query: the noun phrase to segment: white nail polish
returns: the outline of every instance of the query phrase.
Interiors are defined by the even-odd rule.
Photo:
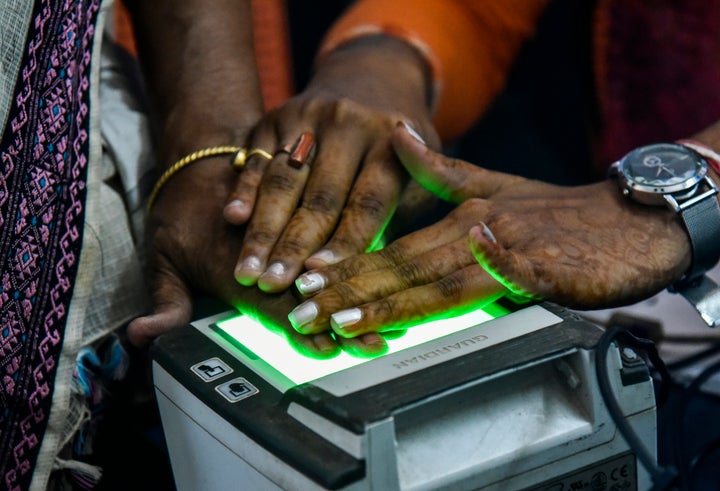
[[[293,327],[296,329],[303,326],[316,318],[318,314],[318,308],[316,303],[312,301],[308,301],[298,306],[288,314],[288,318]]]
[[[305,273],[296,279],[295,284],[297,289],[301,294],[305,295],[317,292],[325,287],[325,278],[321,274],[315,273]]]
[[[359,321],[362,317],[362,311],[358,308],[349,309],[337,312],[331,315],[331,323],[334,328],[342,329]]]
[[[415,129],[410,126],[407,122],[403,120],[403,124],[408,132],[412,136],[419,142],[424,145],[426,145],[426,143],[419,133],[416,132]]]
[[[264,274],[280,277],[284,276],[286,270],[285,266],[281,263],[274,263],[269,266]]]
[[[241,269],[248,270],[257,271],[261,268],[261,263],[258,257],[254,256],[249,256],[242,262]]]
[[[310,256],[310,259],[316,259],[321,261],[327,264],[333,264],[339,261],[338,259],[332,251],[328,249],[323,249]]]
[[[489,240],[494,243],[497,243],[497,240],[490,229],[488,228],[486,224],[481,222],[482,230],[483,235]]]

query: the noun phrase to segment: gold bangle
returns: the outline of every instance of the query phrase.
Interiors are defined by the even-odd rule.
[[[198,160],[208,157],[227,154],[236,154],[245,150],[241,147],[235,146],[215,146],[202,149],[194,152],[184,157],[176,162],[165,171],[160,177],[156,183],[148,199],[146,210],[148,215],[161,189],[169,180],[173,176],[182,169],[188,165]]]

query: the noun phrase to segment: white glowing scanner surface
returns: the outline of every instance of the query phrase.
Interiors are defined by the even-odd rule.
[[[323,359],[314,358],[299,352],[286,340],[284,334],[267,328],[257,321],[245,315],[238,316],[218,322],[217,327],[239,344],[296,384],[302,384],[375,359],[357,357],[342,351],[335,357]],[[411,327],[402,335],[396,338],[387,339],[388,351],[384,356],[466,329],[493,319],[494,316],[481,309],[457,316],[428,321]]]

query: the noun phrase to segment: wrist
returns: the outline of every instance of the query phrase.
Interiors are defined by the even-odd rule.
[[[244,146],[250,130],[258,120],[262,114],[259,108],[252,107],[253,103],[243,106],[247,111],[240,113],[229,113],[223,109],[228,106],[214,104],[203,107],[181,106],[170,112],[162,123],[162,131],[160,140],[158,165],[162,171],[184,156],[205,148],[220,146]]]
[[[420,107],[424,113],[429,114],[432,102],[432,77],[430,67],[418,50],[401,39],[381,34],[373,34],[352,39],[323,54],[316,62],[315,72],[307,91],[331,91],[338,96],[352,99],[371,106],[393,109],[406,114],[412,112],[417,113]],[[363,77],[357,77],[358,66],[362,66]]]

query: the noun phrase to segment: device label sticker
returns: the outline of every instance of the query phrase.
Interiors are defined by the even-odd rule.
[[[588,466],[539,485],[528,488],[524,491],[639,491],[635,456],[629,453]]]
[[[251,396],[258,393],[258,389],[241,376],[215,387],[215,390],[221,394],[226,399],[230,402],[233,403]]]
[[[203,380],[209,382],[217,379],[223,376],[233,372],[233,369],[219,358],[214,357],[196,364],[191,367],[191,370]]]

